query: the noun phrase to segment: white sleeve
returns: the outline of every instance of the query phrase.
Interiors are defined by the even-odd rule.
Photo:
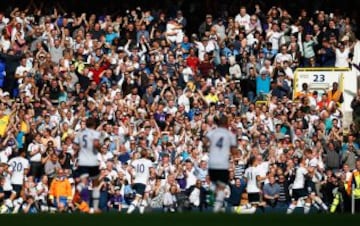
[[[101,134],[100,132],[96,131],[95,130],[94,137],[95,140],[100,140]]]
[[[245,170],[244,177],[248,179],[249,178],[248,173],[249,175],[249,168],[248,168]]]
[[[24,169],[29,169],[30,167],[29,161],[26,159],[24,161]]]
[[[206,139],[207,137],[210,141],[211,139],[211,137],[213,133],[213,131],[210,131],[206,133]]]
[[[32,147],[35,145],[32,143],[30,143],[27,150],[28,152],[32,152]]]

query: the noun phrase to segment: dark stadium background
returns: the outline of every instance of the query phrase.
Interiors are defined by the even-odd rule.
[[[139,5],[143,9],[164,9],[169,16],[175,16],[178,9],[181,9],[188,21],[187,33],[192,33],[197,32],[197,28],[204,19],[206,13],[212,13],[215,18],[219,17],[220,9],[226,7],[230,15],[234,16],[238,13],[240,5],[247,6],[250,12],[254,9],[254,4],[259,3],[267,9],[273,5],[281,6],[287,9],[294,15],[302,8],[306,8],[309,12],[313,12],[317,9],[324,9],[326,12],[340,10],[338,11],[346,12],[359,22],[360,15],[357,11],[360,5],[360,1],[341,0],[261,0],[263,1],[255,0],[93,0],[89,1],[85,0],[33,0],[37,4],[43,1],[45,10],[52,10],[55,3],[60,3],[65,10],[80,13],[86,11],[88,14],[93,13],[100,15],[104,12],[109,12],[115,15],[118,13],[123,13],[128,9],[133,9]],[[20,9],[24,9],[31,0],[0,0],[0,11],[9,13],[14,6],[20,6]]]

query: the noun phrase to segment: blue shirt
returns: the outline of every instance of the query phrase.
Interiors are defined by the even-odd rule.
[[[105,35],[105,39],[107,43],[112,44],[112,41],[116,38],[120,36],[116,33],[114,31],[113,33],[109,33]]]
[[[279,184],[275,183],[271,185],[272,184],[268,183],[266,185],[265,183],[263,190],[265,195],[274,196],[280,193],[280,188]]]
[[[264,80],[261,76],[257,76],[256,79],[256,94],[259,95],[260,93],[267,94],[270,92],[270,77],[268,76],[266,76]]]
[[[117,207],[122,204],[123,200],[123,197],[120,195],[116,196],[118,195],[114,195],[110,200],[110,202],[115,206],[113,207]]]
[[[181,44],[181,48],[185,50],[186,52],[190,52],[189,51],[191,47],[191,43],[187,42],[188,43],[182,42]],[[185,60],[188,55],[188,53],[184,53],[183,56],[183,57]]]
[[[123,164],[125,164],[129,159],[130,161],[130,154],[127,152],[123,153],[121,153],[118,158],[119,161]]]

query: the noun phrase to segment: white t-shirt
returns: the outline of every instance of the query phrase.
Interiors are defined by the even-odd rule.
[[[349,56],[349,48],[344,49],[344,51],[342,52],[337,48],[335,52],[336,54],[335,68],[336,67],[349,67],[349,64],[347,60]]]
[[[28,160],[24,158],[19,156],[19,157],[12,158],[9,162],[10,167],[9,168],[11,172],[11,183],[17,185],[23,185],[24,175],[24,170],[30,168],[29,162]]]
[[[166,27],[166,32],[169,33],[173,33],[173,35],[168,35],[168,39],[172,42],[181,43],[183,39],[184,35],[183,30],[175,27],[178,26],[170,23],[168,23]]]
[[[196,184],[196,179],[197,179],[195,175],[195,170],[194,168],[190,170],[191,171],[186,170],[186,189],[187,189]]]
[[[265,162],[263,162],[256,167],[257,169],[258,175],[262,176],[260,177],[265,177],[267,174],[269,170],[269,162],[267,161]]]
[[[279,41],[282,35],[282,33],[278,32],[273,32],[269,38],[269,40],[272,44],[272,49],[277,50],[279,49]]]
[[[306,168],[302,167],[300,167],[296,170],[295,179],[293,185],[293,189],[303,189],[305,185],[305,176],[308,172]]]
[[[86,128],[85,130],[79,132],[75,138],[75,143],[79,145],[80,147],[78,162],[79,166],[98,166],[99,162],[97,156],[97,151],[95,150],[94,149],[93,145],[95,140],[99,140],[100,138],[100,134],[98,131],[91,129]]]
[[[190,101],[188,97],[184,94],[180,96],[178,100],[178,105],[182,105],[180,104],[184,105],[186,113],[187,112],[189,112],[190,108]]]
[[[36,187],[37,192],[43,191],[37,196],[37,200],[41,200],[45,202],[46,199],[49,192],[49,188],[48,185],[46,185],[41,182],[39,182]]]
[[[21,76],[23,75],[25,71],[28,72],[32,71],[30,70],[32,69],[25,66],[20,65],[20,66],[17,67],[16,70],[15,74],[17,74]],[[21,84],[22,84],[23,79],[21,77],[19,80],[18,78],[18,83]]]
[[[247,185],[246,189],[248,193],[256,193],[260,192],[260,190],[257,184],[257,179],[256,177],[260,175],[259,172],[258,168],[256,167],[251,166],[245,170],[245,176],[247,179]]]
[[[285,61],[292,62],[292,58],[290,54],[286,53],[287,54],[279,53],[278,53],[275,58],[275,62],[281,62],[281,63]]]
[[[0,151],[0,163],[7,163],[8,161],[9,156],[12,154],[12,148],[8,146],[8,148],[7,146],[4,150]]]
[[[140,159],[134,160],[131,164],[132,166],[135,170],[135,178],[134,183],[147,184],[150,176],[150,168],[153,167],[153,163],[150,160],[142,158]]]
[[[241,26],[245,27],[245,30],[248,30],[249,28],[250,20],[250,16],[247,14],[243,16],[242,17],[239,13],[235,18],[235,22],[236,22]]]
[[[215,169],[228,170],[229,166],[230,150],[232,146],[236,146],[237,145],[236,138],[234,134],[228,130],[224,128],[216,128],[216,129],[209,131],[207,135],[206,135],[210,142],[209,157],[209,169]]]
[[[30,161],[33,162],[41,162],[41,156],[43,152],[44,154],[45,149],[44,145],[39,143],[31,143],[28,147],[28,152],[30,153],[38,149],[40,149],[40,152],[38,152],[34,155],[30,157]]]
[[[100,153],[97,154],[98,162],[99,160],[100,167],[106,167],[106,163],[107,161],[112,159],[115,156],[110,152],[108,150],[108,152],[104,154]]]

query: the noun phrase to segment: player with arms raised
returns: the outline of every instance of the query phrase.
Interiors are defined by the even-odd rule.
[[[99,162],[97,157],[97,153],[99,149],[100,145],[100,133],[95,130],[96,126],[94,119],[89,118],[86,122],[86,128],[81,131],[76,135],[74,143],[76,144],[74,148],[78,153],[78,162],[77,175],[79,176],[85,174],[89,174],[90,177],[94,178],[98,176],[99,172]]]
[[[292,214],[297,204],[301,201],[305,201],[304,212],[307,215],[310,211],[311,205],[311,201],[309,197],[308,196],[308,192],[306,186],[306,180],[308,179],[309,175],[309,167],[307,166],[307,162],[312,152],[311,149],[305,149],[304,151],[304,155],[300,158],[299,162],[299,166],[296,170],[295,177],[292,188],[292,201],[287,210],[287,214]]]
[[[146,201],[144,197],[146,187],[149,181],[151,171],[153,170],[153,164],[148,158],[148,151],[144,149],[140,152],[141,157],[138,159],[134,160],[131,164],[131,165],[133,169],[131,172],[134,178],[133,185],[133,189],[135,190],[136,194],[135,198],[131,204],[127,212],[128,214],[132,213],[139,205],[139,210],[141,214],[145,212],[144,211],[146,206]]]
[[[218,212],[222,209],[225,197],[225,188],[229,181],[230,156],[235,154],[237,151],[237,146],[236,137],[233,133],[228,130],[228,120],[226,116],[222,116],[218,120],[218,128],[212,130],[207,133],[204,142],[205,147],[209,149],[209,175],[211,180],[216,186],[216,200],[214,206],[214,212]]]

